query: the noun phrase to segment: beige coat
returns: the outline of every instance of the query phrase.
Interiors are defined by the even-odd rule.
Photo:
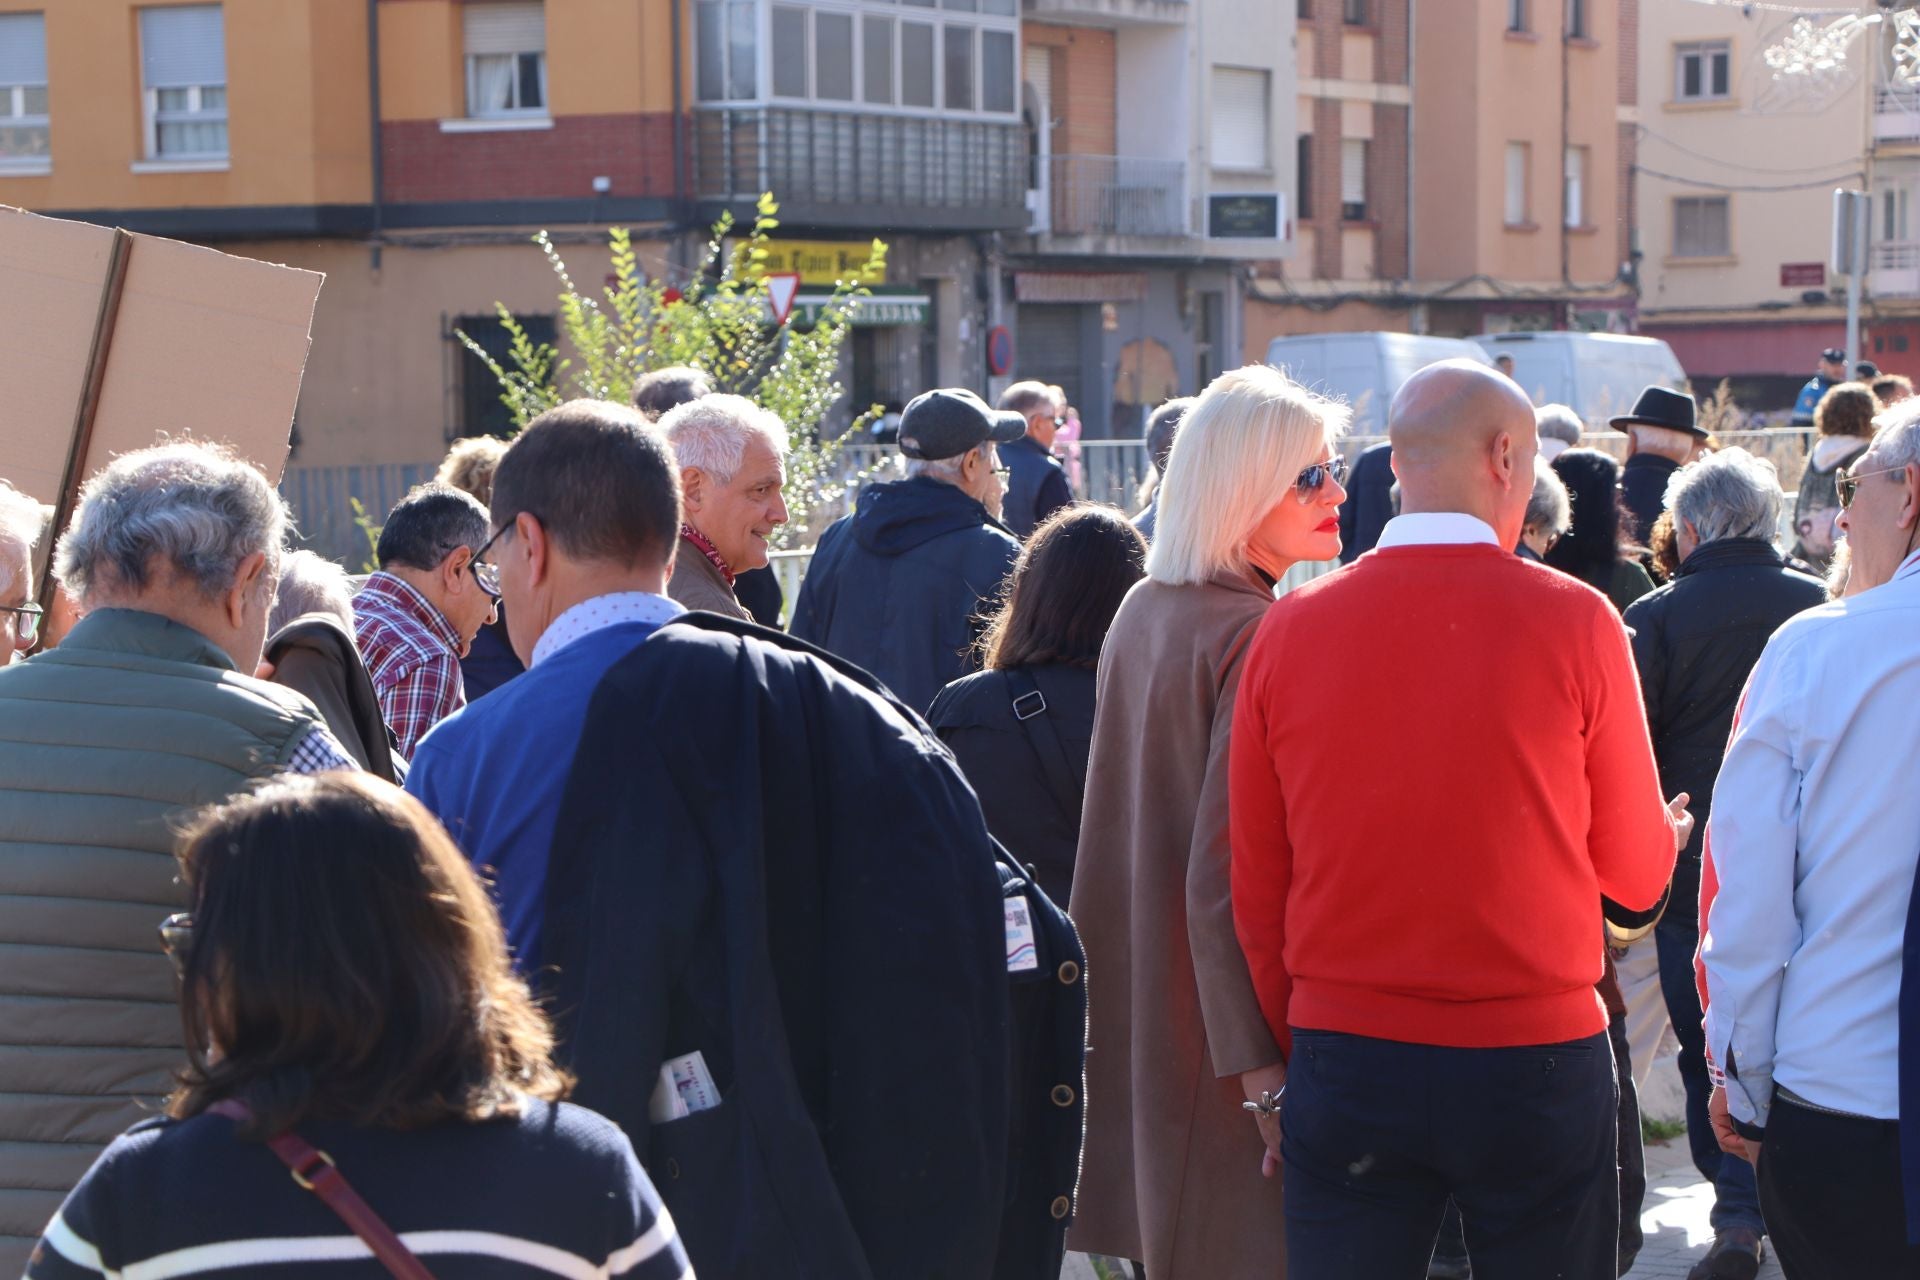
[[[745,621],[753,621],[751,615],[738,601],[733,589],[717,568],[694,543],[683,537],[678,540],[673,574],[668,586],[668,595],[687,609],[715,613]]]
[[[1281,1055],[1261,1013],[1234,930],[1229,891],[1228,760],[1232,709],[1243,657],[1272,596],[1255,582],[1223,575],[1207,585],[1172,587],[1148,580],[1131,590],[1113,624],[1100,661],[1096,719],[1071,905],[1087,954],[1089,1041],[1086,1075],[1087,1135],[1077,1217],[1069,1236],[1069,1248],[1144,1261],[1150,1280],[1272,1280],[1286,1273],[1280,1180],[1261,1177],[1262,1142],[1243,1102],[1238,1073],[1279,1062]]]

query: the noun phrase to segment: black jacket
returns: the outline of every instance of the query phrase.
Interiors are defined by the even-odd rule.
[[[1696,821],[1691,840],[1676,864],[1671,911],[1697,916],[1701,845],[1711,811],[1712,793],[1745,682],[1773,632],[1790,617],[1825,600],[1823,583],[1789,569],[1770,543],[1755,539],[1725,539],[1701,545],[1679,567],[1672,582],[1631,604],[1626,611],[1664,796],[1688,791]]]
[[[1633,519],[1633,540],[1642,546],[1646,545],[1653,525],[1664,509],[1665,494],[1668,483],[1680,464],[1662,456],[1648,453],[1636,453],[1624,463],[1620,484],[1624,502]]]
[[[1003,522],[1023,541],[1030,537],[1035,527],[1059,508],[1070,504],[1073,500],[1070,485],[1062,464],[1030,436],[998,447],[999,457],[1010,472],[1003,508]]]
[[[1340,531],[1342,540],[1341,562],[1350,563],[1375,546],[1387,522],[1392,516],[1392,490],[1395,480],[1391,467],[1391,444],[1381,443],[1365,449],[1355,461],[1347,488],[1347,498],[1339,510]]]
[[[696,613],[662,628],[611,669],[594,694],[555,832],[546,895],[547,987],[581,1103],[610,1117],[629,1134],[676,1221],[697,1271],[709,1280],[974,1280],[991,1274],[1001,1225],[1009,1124],[1008,977],[997,851],[963,777],[918,718],[824,655],[753,624]],[[647,1104],[663,1061],[700,1050],[724,1099],[719,1107],[655,1126]]]
[[[942,687],[975,669],[973,650],[983,612],[991,607],[1019,552],[1019,541],[977,501],[953,485],[926,477],[872,485],[860,495],[855,512],[830,526],[820,539],[794,607],[789,631],[871,672],[915,712],[924,713]]]
[[[1016,715],[1014,701],[1018,694],[1005,671],[983,671],[954,682],[940,692],[927,716],[931,726],[953,752],[979,797],[989,830],[1022,866],[1033,868],[1040,885],[1056,903],[1069,901],[1094,716],[1096,672],[1062,665],[1022,669],[1044,699],[1045,709],[1023,720]],[[1071,786],[1058,785],[1046,757],[1050,741],[1039,736],[1046,725],[1054,730]]]

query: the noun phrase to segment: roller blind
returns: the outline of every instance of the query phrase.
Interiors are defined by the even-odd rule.
[[[222,6],[216,4],[140,9],[139,16],[143,76],[146,89],[220,85],[226,84],[225,44]]]
[[[1030,45],[1023,50],[1023,73],[1025,82],[1032,86],[1038,98],[1048,112],[1052,115],[1051,91],[1052,51],[1048,46]]]
[[[465,45],[467,55],[494,55],[545,52],[544,6],[539,3],[469,3],[463,9]]]
[[[0,14],[0,85],[43,85],[47,80],[44,15],[40,13]]]
[[[1268,71],[1217,67],[1213,71],[1211,136],[1212,162],[1217,168],[1264,169],[1269,163],[1268,117]]]
[[[1367,185],[1366,174],[1368,145],[1365,139],[1342,139],[1341,199],[1343,204],[1364,205],[1367,201]]]

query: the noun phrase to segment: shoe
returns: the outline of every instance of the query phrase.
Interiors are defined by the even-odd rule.
[[[1755,1280],[1764,1253],[1760,1234],[1748,1228],[1731,1228],[1717,1234],[1713,1245],[1705,1258],[1688,1272],[1688,1280]]]
[[[1431,1259],[1427,1273],[1428,1280],[1471,1280],[1472,1272],[1469,1259],[1463,1256],[1455,1257],[1436,1256]]]

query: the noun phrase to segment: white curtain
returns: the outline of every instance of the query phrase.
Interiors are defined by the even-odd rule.
[[[512,109],[512,94],[515,75],[515,58],[511,55],[476,55],[472,60],[470,114],[476,116],[503,113]]]

